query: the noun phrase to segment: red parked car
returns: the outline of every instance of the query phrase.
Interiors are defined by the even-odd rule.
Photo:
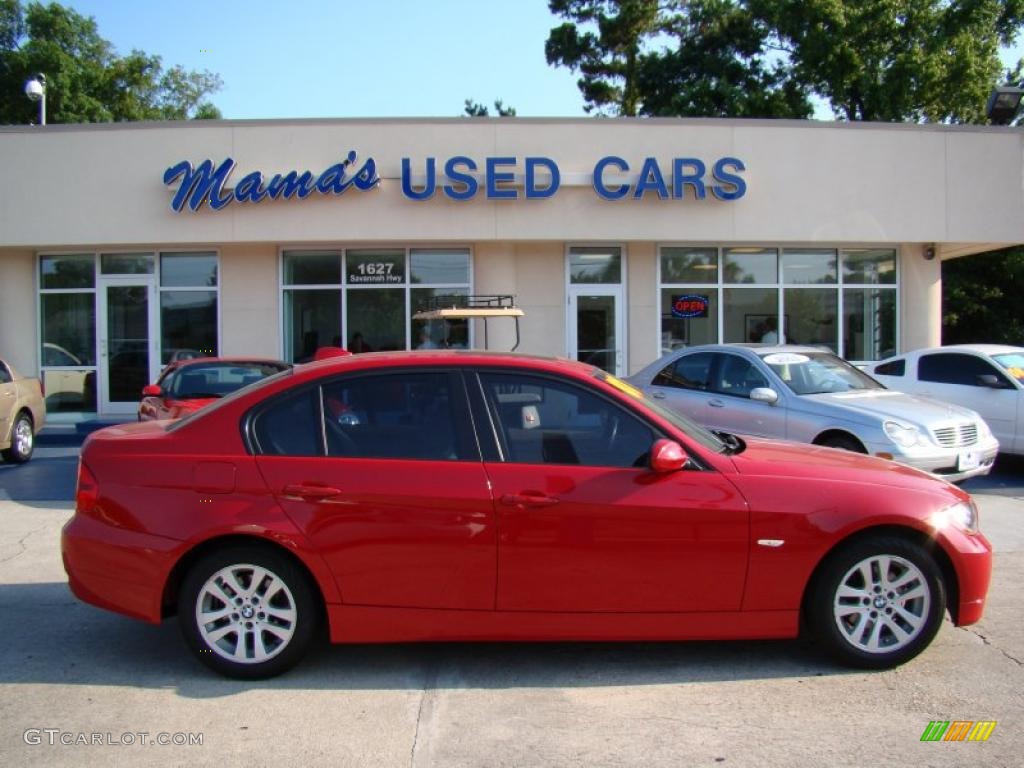
[[[969,495],[952,485],[901,464],[829,448],[711,434],[599,369],[571,361],[473,352],[425,351],[355,355],[297,367],[233,394],[179,422],[121,425],[92,434],[81,453],[75,514],[63,531],[63,558],[73,592],[86,602],[154,623],[176,613],[187,644],[205,664],[226,675],[253,679],[280,673],[301,659],[323,622],[336,643],[432,640],[607,640],[789,638],[805,626],[842,662],[873,669],[907,662],[931,642],[947,609],[958,626],[980,619],[990,578],[991,552]]]
[[[207,358],[178,359],[170,363],[161,373],[156,383],[144,387],[138,413],[138,421],[176,419],[194,412],[231,392],[291,367],[289,363],[276,360],[244,358]]]

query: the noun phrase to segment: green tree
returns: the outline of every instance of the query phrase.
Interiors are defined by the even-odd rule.
[[[481,103],[475,102],[470,99],[466,99],[464,109],[465,116],[476,117],[487,117],[490,113],[489,108]],[[501,99],[496,99],[494,103],[495,114],[499,117],[512,117],[516,116],[516,109],[513,107],[506,107]]]
[[[1010,248],[946,261],[942,263],[943,297],[942,340],[944,344],[989,342],[1024,346],[1024,315],[1020,308],[1021,287],[1024,287],[1024,247]]]
[[[772,34],[777,48],[784,54],[795,78],[829,104],[835,116],[848,120],[984,123],[986,98],[1001,74],[999,46],[1013,43],[1024,19],[1024,0],[747,0],[742,3]]]
[[[59,4],[28,3],[24,8],[18,0],[0,0],[0,123],[16,124],[33,122],[36,117],[36,107],[23,96],[23,83],[38,72],[47,77],[47,112],[49,121],[66,123],[207,117],[220,117],[220,113],[207,97],[221,88],[221,79],[212,73],[187,71],[178,66],[164,72],[160,57],[135,50],[125,56],[118,55],[111,44],[99,34],[95,21]]]
[[[770,30],[741,3],[730,0],[549,0],[550,11],[569,21],[551,30],[545,47],[548,64],[567,67],[582,74],[578,82],[588,112],[629,116],[707,116],[808,117],[812,111],[805,88],[792,78],[783,58],[769,50]]]

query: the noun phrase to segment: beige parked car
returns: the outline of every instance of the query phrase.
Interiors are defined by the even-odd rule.
[[[16,463],[26,462],[32,456],[36,434],[42,427],[45,421],[46,412],[39,379],[22,377],[10,366],[0,358],[0,453],[5,461]]]

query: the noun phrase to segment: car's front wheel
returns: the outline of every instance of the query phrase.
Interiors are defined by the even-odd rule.
[[[318,622],[317,603],[307,575],[285,556],[258,546],[234,546],[207,554],[191,567],[183,581],[179,593],[178,618],[186,642],[202,662],[225,676],[246,679],[262,679],[282,673],[301,660],[315,635]]]
[[[26,412],[20,412],[16,418],[12,430],[10,447],[0,452],[5,460],[12,463],[23,463],[30,459],[34,450],[34,434],[32,420]]]
[[[946,604],[944,586],[938,566],[926,550],[914,542],[891,536],[874,536],[856,542],[836,552],[822,568],[811,591],[808,617],[813,634],[838,661],[851,666],[879,669],[894,667],[916,656],[928,646],[940,627]]]

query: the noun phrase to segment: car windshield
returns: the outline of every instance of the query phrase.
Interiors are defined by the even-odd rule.
[[[602,370],[598,369],[594,372],[594,377],[608,384],[639,402],[646,408],[654,412],[666,421],[693,438],[707,448],[716,452],[723,453],[731,450],[728,445],[704,427],[692,421],[688,418],[661,405],[652,399],[645,396],[643,392],[635,387]]]
[[[1024,353],[1009,353],[994,355],[993,359],[1021,384],[1024,384]]]
[[[262,361],[250,362],[211,362],[182,366],[164,387],[166,397],[181,400],[207,398],[220,398],[246,386],[286,369],[287,364]]]
[[[881,384],[840,358],[829,352],[767,352],[760,355],[762,359],[783,382],[797,395],[810,395],[828,393],[886,389]]]

